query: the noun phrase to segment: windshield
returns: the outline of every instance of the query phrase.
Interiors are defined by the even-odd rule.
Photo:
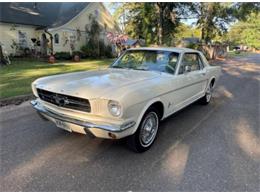
[[[113,64],[109,67],[112,68],[116,68],[131,69],[148,71],[149,70],[163,72],[174,74],[177,66],[177,62],[178,60],[179,54],[175,52],[166,51],[150,50],[128,50]]]

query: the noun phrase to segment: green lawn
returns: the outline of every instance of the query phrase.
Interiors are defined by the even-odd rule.
[[[231,51],[227,53],[227,57],[231,57],[230,58],[239,56],[244,57],[242,56],[246,56],[250,53],[246,52],[239,52]]]
[[[55,63],[56,64],[47,64],[49,63],[34,60],[16,59],[12,60],[12,64],[4,67],[0,68],[0,99],[3,98],[11,97],[20,95],[31,94],[31,83],[36,79],[44,76],[64,73],[87,70],[96,69],[99,67],[103,67],[107,66],[113,62],[113,59],[91,60],[85,60],[77,63],[68,61]]]

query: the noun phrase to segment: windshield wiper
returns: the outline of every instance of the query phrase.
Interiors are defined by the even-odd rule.
[[[135,70],[148,71],[150,69],[146,68],[133,68],[131,69]]]
[[[112,66],[112,68],[124,69],[123,68],[125,67],[117,66]]]

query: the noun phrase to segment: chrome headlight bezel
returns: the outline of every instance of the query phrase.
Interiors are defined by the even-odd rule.
[[[31,85],[33,94],[34,94],[34,96],[38,97],[38,95],[36,87],[36,83],[34,81]]]
[[[122,107],[119,102],[113,100],[109,100],[108,103],[108,110],[111,115],[115,117],[117,117],[121,116],[122,112]]]

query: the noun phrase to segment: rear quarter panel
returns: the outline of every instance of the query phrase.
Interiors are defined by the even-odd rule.
[[[215,87],[218,80],[221,74],[221,67],[219,66],[213,66],[209,65],[208,67],[207,65],[208,74],[209,82],[213,79],[215,79],[214,86],[212,87]]]

